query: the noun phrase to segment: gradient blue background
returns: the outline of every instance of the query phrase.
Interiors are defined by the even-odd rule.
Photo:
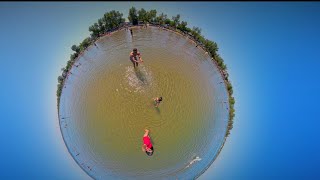
[[[320,75],[319,67],[320,37],[320,3],[312,2],[305,3],[299,2],[286,3],[266,2],[257,3],[245,2],[218,2],[185,3],[173,2],[144,2],[134,3],[130,2],[82,3],[27,3],[18,2],[14,3],[0,3],[0,71],[2,79],[0,91],[1,101],[1,118],[0,178],[17,179],[85,179],[89,178],[72,159],[64,144],[59,130],[56,103],[57,78],[72,52],[70,48],[73,44],[77,44],[89,35],[88,27],[98,20],[106,11],[119,10],[127,18],[128,10],[132,5],[139,9],[143,7],[148,10],[155,8],[159,13],[164,12],[170,17],[180,12],[181,19],[187,21],[189,27],[197,26],[202,28],[204,36],[218,43],[220,53],[228,67],[230,76],[234,89],[236,115],[232,132],[218,158],[212,165],[199,179],[320,179],[320,168],[319,120],[318,113],[319,109]]]

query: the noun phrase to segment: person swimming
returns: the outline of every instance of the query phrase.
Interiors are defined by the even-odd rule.
[[[131,51],[129,58],[130,56],[130,61],[133,63],[134,67],[138,67],[138,65],[139,61],[142,62],[144,61],[142,60],[140,52],[137,51],[137,48],[134,48],[132,52]],[[139,58],[139,60],[137,59]],[[138,58],[137,57],[138,55]]]
[[[162,97],[157,97],[153,99],[155,102],[155,107],[158,107],[161,101],[162,101]]]
[[[145,129],[145,134],[143,136],[143,142],[142,151],[147,152],[145,153],[149,156],[152,156],[154,151],[153,146],[151,142],[151,140],[149,134],[149,130],[147,129]]]

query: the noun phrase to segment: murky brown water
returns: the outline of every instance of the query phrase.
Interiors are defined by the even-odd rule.
[[[98,179],[108,179],[112,178],[123,179],[133,178],[140,179],[150,178],[179,179],[191,179],[201,174],[210,164],[217,154],[224,140],[228,118],[228,96],[221,76],[208,55],[185,37],[174,33],[153,27],[146,29],[133,29],[133,38],[128,31],[123,30],[102,38],[96,42],[98,47],[92,46],[86,51],[76,64],[79,67],[73,67],[62,94],[60,104],[60,112],[61,128],[67,147],[78,164],[91,176]],[[141,150],[143,133],[146,127],[151,130],[150,134],[155,150],[153,157],[148,156]],[[129,54],[135,46],[142,55],[144,62],[135,70],[129,59]],[[163,99],[158,108],[154,107],[152,98],[161,95]]]

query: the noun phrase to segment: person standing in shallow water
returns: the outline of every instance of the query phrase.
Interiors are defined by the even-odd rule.
[[[145,129],[145,132],[143,136],[143,142],[142,151],[147,152],[145,153],[149,156],[152,156],[154,151],[153,146],[151,142],[151,140],[149,134],[149,130],[147,129]]]
[[[134,48],[132,52],[130,54],[130,60],[133,64],[135,69],[135,67],[138,67],[139,61],[141,62],[143,62],[143,60],[142,60],[140,52],[137,51],[137,48]],[[137,59],[139,58],[139,60]],[[137,57],[138,55],[138,58]]]
[[[133,36],[133,32],[131,28],[130,30],[131,36]]]
[[[155,107],[158,107],[161,101],[162,101],[162,97],[157,97],[153,99],[155,103]]]

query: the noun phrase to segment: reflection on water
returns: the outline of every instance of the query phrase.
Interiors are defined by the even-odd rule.
[[[99,179],[131,179],[192,179],[203,173],[216,157],[224,141],[228,119],[228,95],[220,73],[203,50],[198,48],[186,38],[171,32],[152,27],[147,29],[133,29],[135,37],[131,37],[130,32],[124,30],[117,32],[111,36],[104,37],[96,42],[97,46],[92,46],[79,58],[79,66],[71,68],[72,73],[67,80],[61,96],[59,109],[61,129],[66,144],[71,154],[81,168],[94,178]],[[154,155],[150,157],[141,151],[143,133],[145,128],[149,128],[151,137],[155,150]],[[135,46],[141,52],[144,62],[135,69],[129,59],[129,54]],[[155,107],[153,97],[164,97],[158,108]]]

